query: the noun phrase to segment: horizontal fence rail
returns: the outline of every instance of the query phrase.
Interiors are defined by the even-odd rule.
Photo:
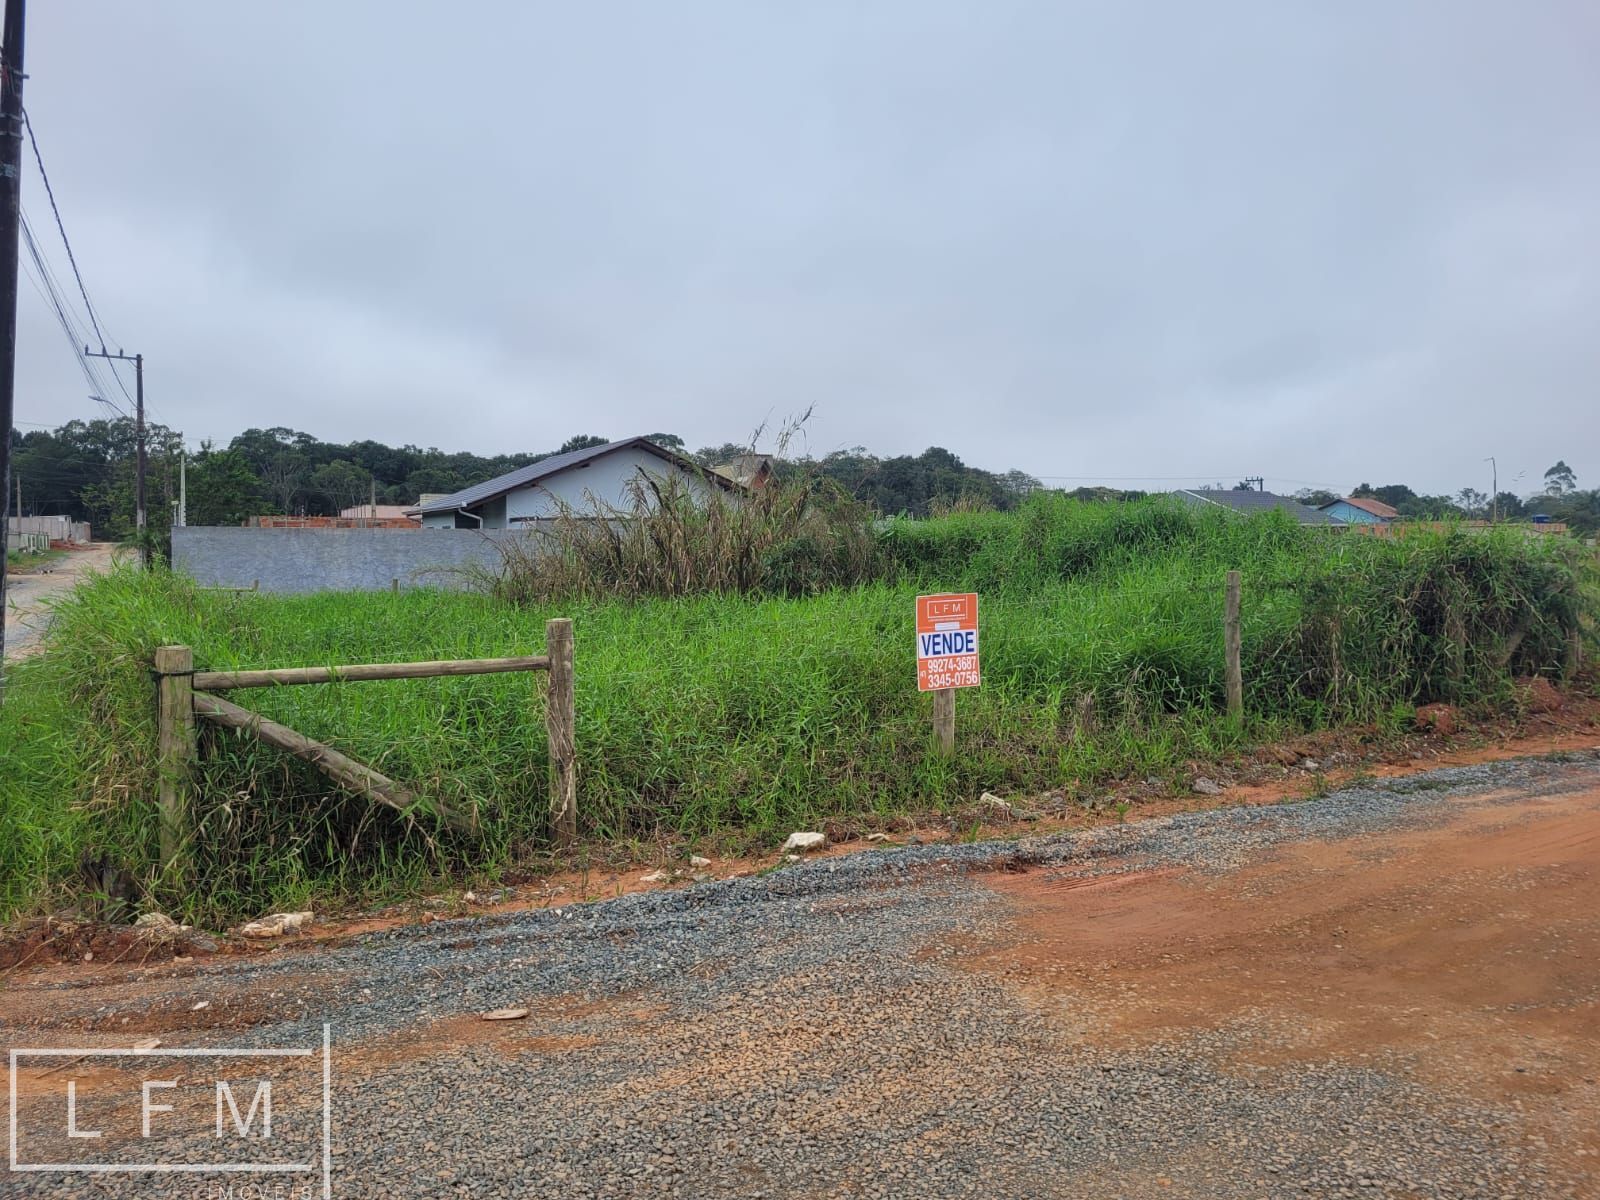
[[[576,792],[574,643],[571,619],[553,618],[546,623],[547,654],[515,657],[229,671],[194,671],[192,650],[186,645],[156,648],[153,668],[157,679],[160,777],[158,794],[161,870],[181,875],[185,871],[184,845],[190,834],[188,809],[198,751],[196,718],[249,735],[314,765],[341,787],[406,814],[430,809],[451,828],[472,832],[476,817],[451,811],[437,802],[421,799],[401,784],[325,744],[210,693],[229,689],[526,672],[547,672],[545,719],[548,739],[551,830],[558,845],[568,847],[576,840]]]
[[[550,670],[551,662],[549,655],[520,657],[347,665],[194,673],[192,685],[196,690],[209,691],[259,687],[474,675],[524,671]]]

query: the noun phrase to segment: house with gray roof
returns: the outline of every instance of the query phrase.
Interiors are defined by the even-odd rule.
[[[1293,498],[1253,489],[1186,489],[1176,491],[1171,494],[1183,502],[1199,507],[1214,507],[1244,515],[1251,515],[1271,511],[1283,511],[1299,524],[1309,526],[1344,527],[1345,523],[1329,513],[1306,505]]]
[[[601,513],[631,510],[630,486],[643,478],[679,481],[693,496],[708,497],[719,492],[743,494],[743,486],[643,437],[636,437],[544,458],[495,478],[444,496],[428,497],[407,512],[418,515],[424,528],[496,529],[517,527],[557,515],[563,509]]]

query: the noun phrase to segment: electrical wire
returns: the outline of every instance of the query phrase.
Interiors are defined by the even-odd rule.
[[[96,311],[88,294],[64,225],[48,174],[44,165],[30,118],[25,107],[22,111],[23,121],[48,200],[75,279],[92,327],[103,351],[107,350],[105,337],[101,330]]]
[[[68,261],[92,331],[103,355],[108,352],[106,328],[87,290],[49,178],[29,115],[24,108],[22,116],[34,157]],[[88,363],[84,350],[89,340],[72,322],[63,320],[63,324],[70,329],[75,355],[86,368],[94,397],[111,411],[127,417],[127,412],[112,401],[97,368]],[[72,306],[63,299],[64,290],[29,230],[30,252],[51,293],[47,301],[61,320]],[[136,404],[120,374],[115,359],[105,358],[111,378],[129,406]]]
[[[20,214],[20,226],[24,247],[32,264],[32,270],[24,260],[22,265],[29,279],[54,314],[93,397],[112,411],[125,418],[128,414],[106,396],[108,391],[94,364],[85,354],[81,330],[70,313],[70,305],[61,294],[60,288],[39,246],[25,212]]]

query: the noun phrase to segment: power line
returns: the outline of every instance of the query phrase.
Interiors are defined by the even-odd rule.
[[[25,272],[53,312],[64,334],[68,339],[72,354],[84,376],[92,397],[120,416],[129,415],[107,397],[108,389],[95,366],[85,354],[82,332],[70,313],[70,305],[61,294],[60,287],[41,250],[24,212],[20,218],[22,240],[35,269]]]
[[[23,121],[52,212],[92,327],[99,340],[102,350],[106,348],[105,337],[101,331],[96,312],[87,292],[56,201],[51,183],[45,169],[32,124],[25,107],[22,111]]]
[[[107,335],[98,313],[88,293],[43,161],[31,120],[24,108],[22,118],[59,234],[92,330],[103,353],[107,348]],[[111,362],[109,367],[112,379],[128,404],[133,405],[134,401],[115,366],[115,362]],[[106,394],[109,390],[100,382],[94,384],[95,398],[126,417],[126,412],[110,401]],[[59,301],[62,290],[58,279],[54,291]],[[89,340],[74,335],[75,347]],[[53,277],[46,260],[40,269]]]

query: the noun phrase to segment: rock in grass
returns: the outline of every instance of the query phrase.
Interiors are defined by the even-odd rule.
[[[135,928],[145,932],[149,936],[170,938],[186,928],[168,916],[160,912],[148,912],[140,916],[134,923]]]
[[[298,932],[314,920],[314,912],[301,912],[273,914],[255,921],[249,922],[240,928],[239,933],[243,936],[253,938],[269,938],[281,936],[287,933]]]
[[[783,853],[790,853],[794,852],[803,853],[825,848],[828,843],[825,833],[810,831],[798,831],[791,834],[782,847]]]
[[[1195,779],[1192,784],[1192,790],[1198,794],[1210,796],[1221,794],[1224,790],[1221,785],[1210,779],[1202,776]]]
[[[671,873],[665,870],[659,870],[641,877],[639,881],[642,884],[648,884],[664,882],[668,881],[671,877]]]
[[[702,869],[709,868],[712,864],[710,859],[700,856],[691,856],[689,860],[690,866],[697,869]]]

